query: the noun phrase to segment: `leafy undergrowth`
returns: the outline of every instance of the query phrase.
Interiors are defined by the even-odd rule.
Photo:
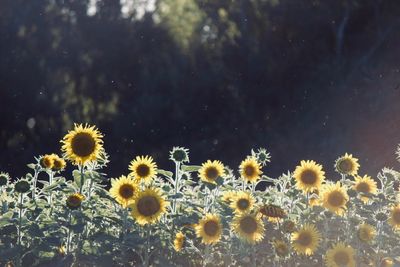
[[[399,195],[400,173],[385,167],[374,180],[368,175],[358,175],[359,165],[357,159],[346,153],[335,162],[339,183],[327,180],[322,166],[313,161],[302,161],[293,172],[288,172],[277,178],[271,178],[263,174],[262,168],[270,161],[270,154],[264,149],[253,150],[241,163],[237,171],[232,169],[217,160],[209,160],[199,166],[189,164],[189,151],[181,147],[174,147],[169,155],[176,167],[173,171],[159,169],[150,156],[137,156],[121,177],[111,180],[111,188],[107,189],[110,179],[102,171],[110,161],[103,147],[102,135],[95,127],[77,125],[62,140],[62,158],[55,154],[41,156],[27,166],[32,170],[25,177],[12,181],[8,174],[0,173],[0,265],[10,266],[255,266],[394,266],[400,253],[400,214]],[[64,171],[67,161],[74,165],[72,176]]]

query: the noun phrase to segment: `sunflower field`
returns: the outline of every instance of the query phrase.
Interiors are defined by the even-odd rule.
[[[161,170],[151,156],[135,156],[119,178],[110,178],[102,171],[110,161],[104,149],[101,132],[94,126],[77,124],[61,141],[61,155],[51,154],[40,156],[27,166],[32,170],[24,177],[12,180],[7,173],[0,173],[0,266],[302,266],[306,267],[319,266],[337,267],[350,266],[397,266],[400,259],[400,172],[385,167],[375,178],[359,173],[359,160],[347,153],[337,159],[333,166],[338,174],[337,182],[326,179],[323,166],[312,160],[301,161],[293,170],[273,179],[263,173],[263,168],[270,162],[271,156],[265,148],[254,149],[234,170],[217,160],[208,160],[198,165],[190,165],[188,148],[174,147],[168,156],[175,165],[175,170]],[[73,165],[72,174],[65,172],[66,163]]]

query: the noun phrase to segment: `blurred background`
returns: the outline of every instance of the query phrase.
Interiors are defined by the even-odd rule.
[[[323,164],[329,178],[336,179],[332,164],[337,157],[348,151],[361,160],[360,173],[375,176],[383,166],[400,167],[394,155],[400,136],[400,2],[396,0],[122,0],[0,0],[0,170],[9,172],[13,177],[19,177],[28,171],[26,164],[34,161],[34,156],[61,151],[59,141],[75,122],[95,124],[105,136],[105,147],[110,156],[111,162],[105,172],[113,177],[128,173],[128,164],[137,155],[152,155],[162,169],[172,169],[173,165],[168,159],[169,149],[177,145],[189,148],[192,164],[200,164],[208,159],[218,159],[235,169],[252,148],[265,147],[271,152],[272,161],[263,172],[274,177],[294,168],[303,159],[313,159]]]

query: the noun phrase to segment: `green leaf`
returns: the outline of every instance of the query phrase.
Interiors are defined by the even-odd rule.
[[[192,172],[194,172],[198,171],[201,167],[202,166],[192,165],[182,165],[181,168],[183,171]]]
[[[79,188],[82,186],[80,185],[84,183],[84,180],[85,178],[83,174],[82,176],[79,170],[74,170],[72,174],[73,174],[74,180],[75,185]],[[83,182],[82,180],[83,177]]]
[[[171,178],[173,178],[173,172],[163,170],[159,169],[160,170],[157,170],[159,174],[163,175],[164,176]]]

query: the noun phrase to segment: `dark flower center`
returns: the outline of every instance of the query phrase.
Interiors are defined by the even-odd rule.
[[[132,185],[128,184],[124,184],[120,187],[119,192],[119,193],[123,198],[127,199],[131,198],[134,194],[134,187],[133,189]]]
[[[96,143],[94,138],[88,133],[83,132],[81,133],[77,133],[73,138],[71,142],[72,149],[73,153],[79,156],[80,157],[86,157],[90,155],[95,151]]]
[[[342,266],[347,266],[350,261],[349,255],[346,252],[342,251],[338,251],[334,256],[334,261],[337,265]]]
[[[136,169],[136,172],[139,177],[147,177],[150,173],[150,167],[148,165],[144,164],[140,164]]]
[[[344,159],[340,161],[338,165],[340,171],[342,171],[344,173],[348,173],[352,171],[353,169],[353,164],[351,160],[347,159]]]
[[[298,243],[303,246],[309,246],[312,242],[312,236],[308,233],[303,233],[299,234],[299,235],[297,239],[297,243]]]
[[[239,199],[237,202],[237,205],[240,210],[246,210],[250,205],[249,200],[245,199],[241,198],[243,199]]]
[[[219,173],[217,169],[218,168],[212,167],[208,167],[206,170],[206,177],[211,180],[214,180],[218,178],[219,174]]]
[[[251,177],[255,175],[256,171],[254,167],[255,166],[250,165],[246,165],[248,166],[245,166],[244,171],[245,175],[249,177]]]
[[[240,226],[241,230],[247,234],[252,234],[256,232],[258,227],[257,223],[255,219],[249,216],[246,217],[240,220]]]
[[[155,215],[160,209],[160,204],[157,198],[153,196],[145,196],[138,200],[137,207],[140,214],[147,217]]]
[[[301,177],[301,181],[305,184],[309,185],[313,185],[315,184],[317,180],[317,176],[315,172],[316,171],[310,170],[306,170],[302,172]]]
[[[219,227],[218,223],[214,221],[207,221],[204,225],[204,232],[209,236],[214,236],[218,233]]]
[[[337,191],[333,191],[335,192],[331,192],[328,197],[328,202],[331,206],[335,207],[339,207],[343,205],[345,201],[345,199],[342,193]]]

